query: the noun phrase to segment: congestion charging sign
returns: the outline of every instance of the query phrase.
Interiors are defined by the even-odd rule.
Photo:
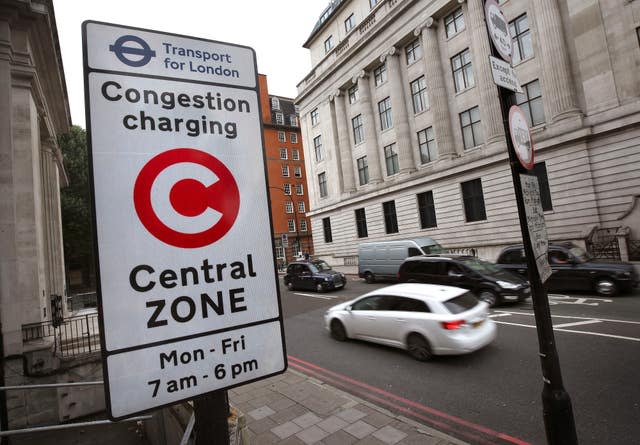
[[[84,74],[99,274],[98,290],[107,401],[110,417],[117,419],[221,389],[225,389],[284,372],[286,365],[281,308],[273,251],[262,134],[255,54],[251,48],[226,43],[90,21],[83,23]]]

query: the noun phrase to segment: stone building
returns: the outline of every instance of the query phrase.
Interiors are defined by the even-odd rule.
[[[521,241],[497,88],[493,82],[489,62],[490,47],[481,0],[340,0],[329,3],[304,45],[310,52],[312,69],[297,87],[309,186],[313,237],[316,254],[336,264],[355,264],[359,241],[429,236],[436,238],[443,246],[464,251],[472,249],[483,257],[494,261],[502,247]],[[539,179],[549,238],[587,244],[600,229],[617,234],[636,247],[640,234],[640,54],[639,46],[640,2],[592,0],[504,0],[499,3],[510,25],[514,49],[513,66],[524,91],[516,100],[527,114],[535,147],[535,172]],[[621,248],[623,259],[630,254]]]
[[[3,0],[0,4],[0,315],[5,356],[24,353],[22,325],[52,320],[52,300],[56,294],[64,311],[65,282],[60,207],[60,187],[65,186],[67,181],[61,152],[57,144],[58,136],[69,131],[71,119],[52,2],[48,0],[34,1]]]

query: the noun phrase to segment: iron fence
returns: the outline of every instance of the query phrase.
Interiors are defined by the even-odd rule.
[[[603,228],[594,230],[591,235],[586,241],[587,250],[592,257],[602,259],[620,260],[620,251],[616,234],[618,233],[619,227],[615,227],[613,228]]]
[[[632,240],[628,239],[628,246],[629,260],[632,261],[640,261],[640,240]]]
[[[53,322],[49,321],[23,325],[22,328],[23,342],[27,342],[52,337],[54,341],[54,352],[61,357],[66,358],[92,353],[100,350],[100,332],[97,312],[63,319],[59,326],[54,326]]]

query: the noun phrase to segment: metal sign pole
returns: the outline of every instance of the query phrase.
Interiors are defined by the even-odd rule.
[[[218,390],[203,395],[193,400],[195,417],[195,423],[196,445],[230,445],[228,426],[229,404],[226,390]]]
[[[516,104],[515,94],[504,88],[498,88],[502,116],[519,218],[526,258],[529,278],[532,290],[532,296],[539,346],[539,352],[543,377],[543,386],[542,397],[545,428],[548,445],[578,445],[577,437],[570,396],[563,385],[558,353],[556,347],[547,292],[543,285],[537,266],[527,221],[520,174],[528,173],[518,160],[513,143],[510,136],[509,115],[509,110],[511,106]],[[491,51],[493,57],[500,57],[494,44],[491,40]],[[484,11],[484,0],[476,0],[481,2]]]

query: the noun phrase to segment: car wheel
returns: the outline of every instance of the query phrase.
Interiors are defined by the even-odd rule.
[[[613,296],[617,295],[618,291],[618,287],[614,281],[608,278],[601,278],[596,281],[595,289],[598,294],[602,296]]]
[[[289,281],[286,285],[288,289],[288,290],[293,291],[295,288],[293,284],[293,282]]]
[[[493,291],[489,290],[482,290],[479,295],[479,299],[486,302],[490,307],[494,307],[496,304],[498,300],[497,296]]]
[[[323,292],[325,290],[322,284],[323,283],[317,283],[316,286],[316,291],[319,292]]]
[[[370,284],[374,283],[375,282],[375,278],[373,274],[369,272],[367,272],[364,277],[366,282]]]
[[[422,335],[416,334],[410,334],[407,340],[407,349],[410,355],[415,359],[419,361],[427,361],[432,358],[433,354],[429,343]]]
[[[345,341],[347,338],[346,331],[343,324],[339,320],[335,319],[330,322],[330,329],[331,337],[338,341]]]

